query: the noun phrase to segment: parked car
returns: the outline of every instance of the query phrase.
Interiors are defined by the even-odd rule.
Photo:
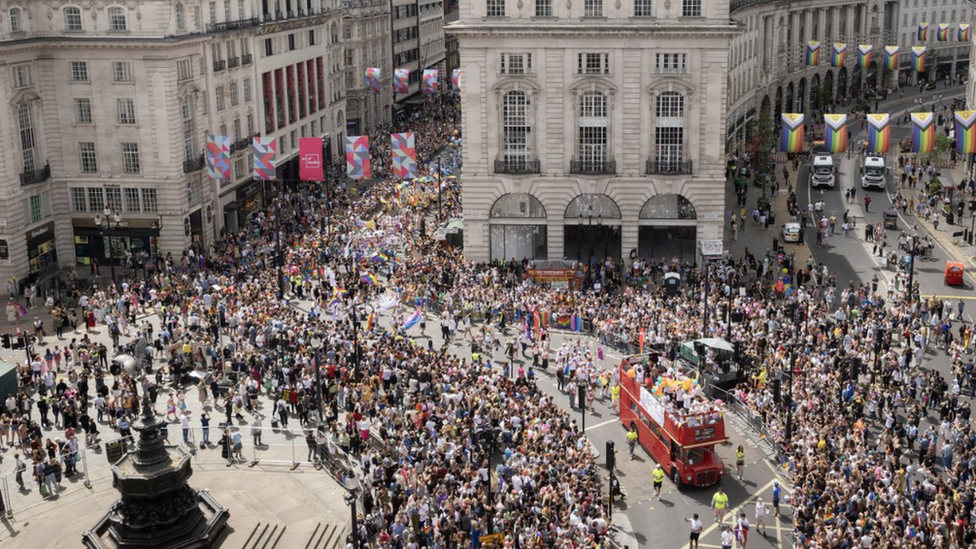
[[[800,239],[800,233],[801,229],[799,223],[790,222],[782,225],[782,233],[783,241],[797,243]]]

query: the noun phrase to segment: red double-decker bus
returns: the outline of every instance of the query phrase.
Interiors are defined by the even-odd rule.
[[[620,385],[620,418],[626,429],[636,426],[640,443],[660,463],[679,489],[685,486],[708,486],[719,482],[725,474],[725,465],[715,451],[715,445],[726,441],[723,412],[710,399],[698,394],[690,402],[690,408],[683,407],[687,402],[670,401],[666,395],[657,396],[652,391],[656,379],[667,370],[662,357],[653,353],[622,358],[619,369]],[[681,383],[689,378],[680,373],[675,383]],[[643,384],[638,383],[639,375],[637,369],[643,369]]]

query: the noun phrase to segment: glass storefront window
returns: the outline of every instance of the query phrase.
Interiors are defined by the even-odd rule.
[[[534,197],[526,193],[511,193],[503,196],[498,199],[492,207],[490,213],[490,218],[547,218],[546,210],[540,201]]]
[[[676,259],[680,262],[692,264],[696,263],[696,250],[697,226],[641,226],[639,230],[639,257],[646,259],[663,259],[669,261]]]
[[[520,261],[524,259],[544,259],[548,257],[547,246],[547,225],[491,225],[490,230],[490,256],[492,261],[505,261],[513,259]]]
[[[609,196],[602,194],[581,194],[574,199],[567,207],[564,216],[566,220],[584,218],[621,219],[621,212],[617,204]]]
[[[640,213],[640,219],[678,219],[685,220],[696,219],[697,215],[694,207],[688,199],[680,195],[674,194],[666,194],[653,197],[644,204]]]

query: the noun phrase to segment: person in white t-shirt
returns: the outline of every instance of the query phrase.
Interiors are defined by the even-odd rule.
[[[768,506],[761,498],[757,498],[755,515],[757,532],[766,537],[765,520],[769,513]]]
[[[730,526],[724,526],[721,536],[721,549],[732,549],[735,537]]]

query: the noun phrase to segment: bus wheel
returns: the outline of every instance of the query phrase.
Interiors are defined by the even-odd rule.
[[[671,476],[674,483],[676,487],[679,491],[682,490],[684,486],[682,480],[680,473],[676,467],[672,467]]]

